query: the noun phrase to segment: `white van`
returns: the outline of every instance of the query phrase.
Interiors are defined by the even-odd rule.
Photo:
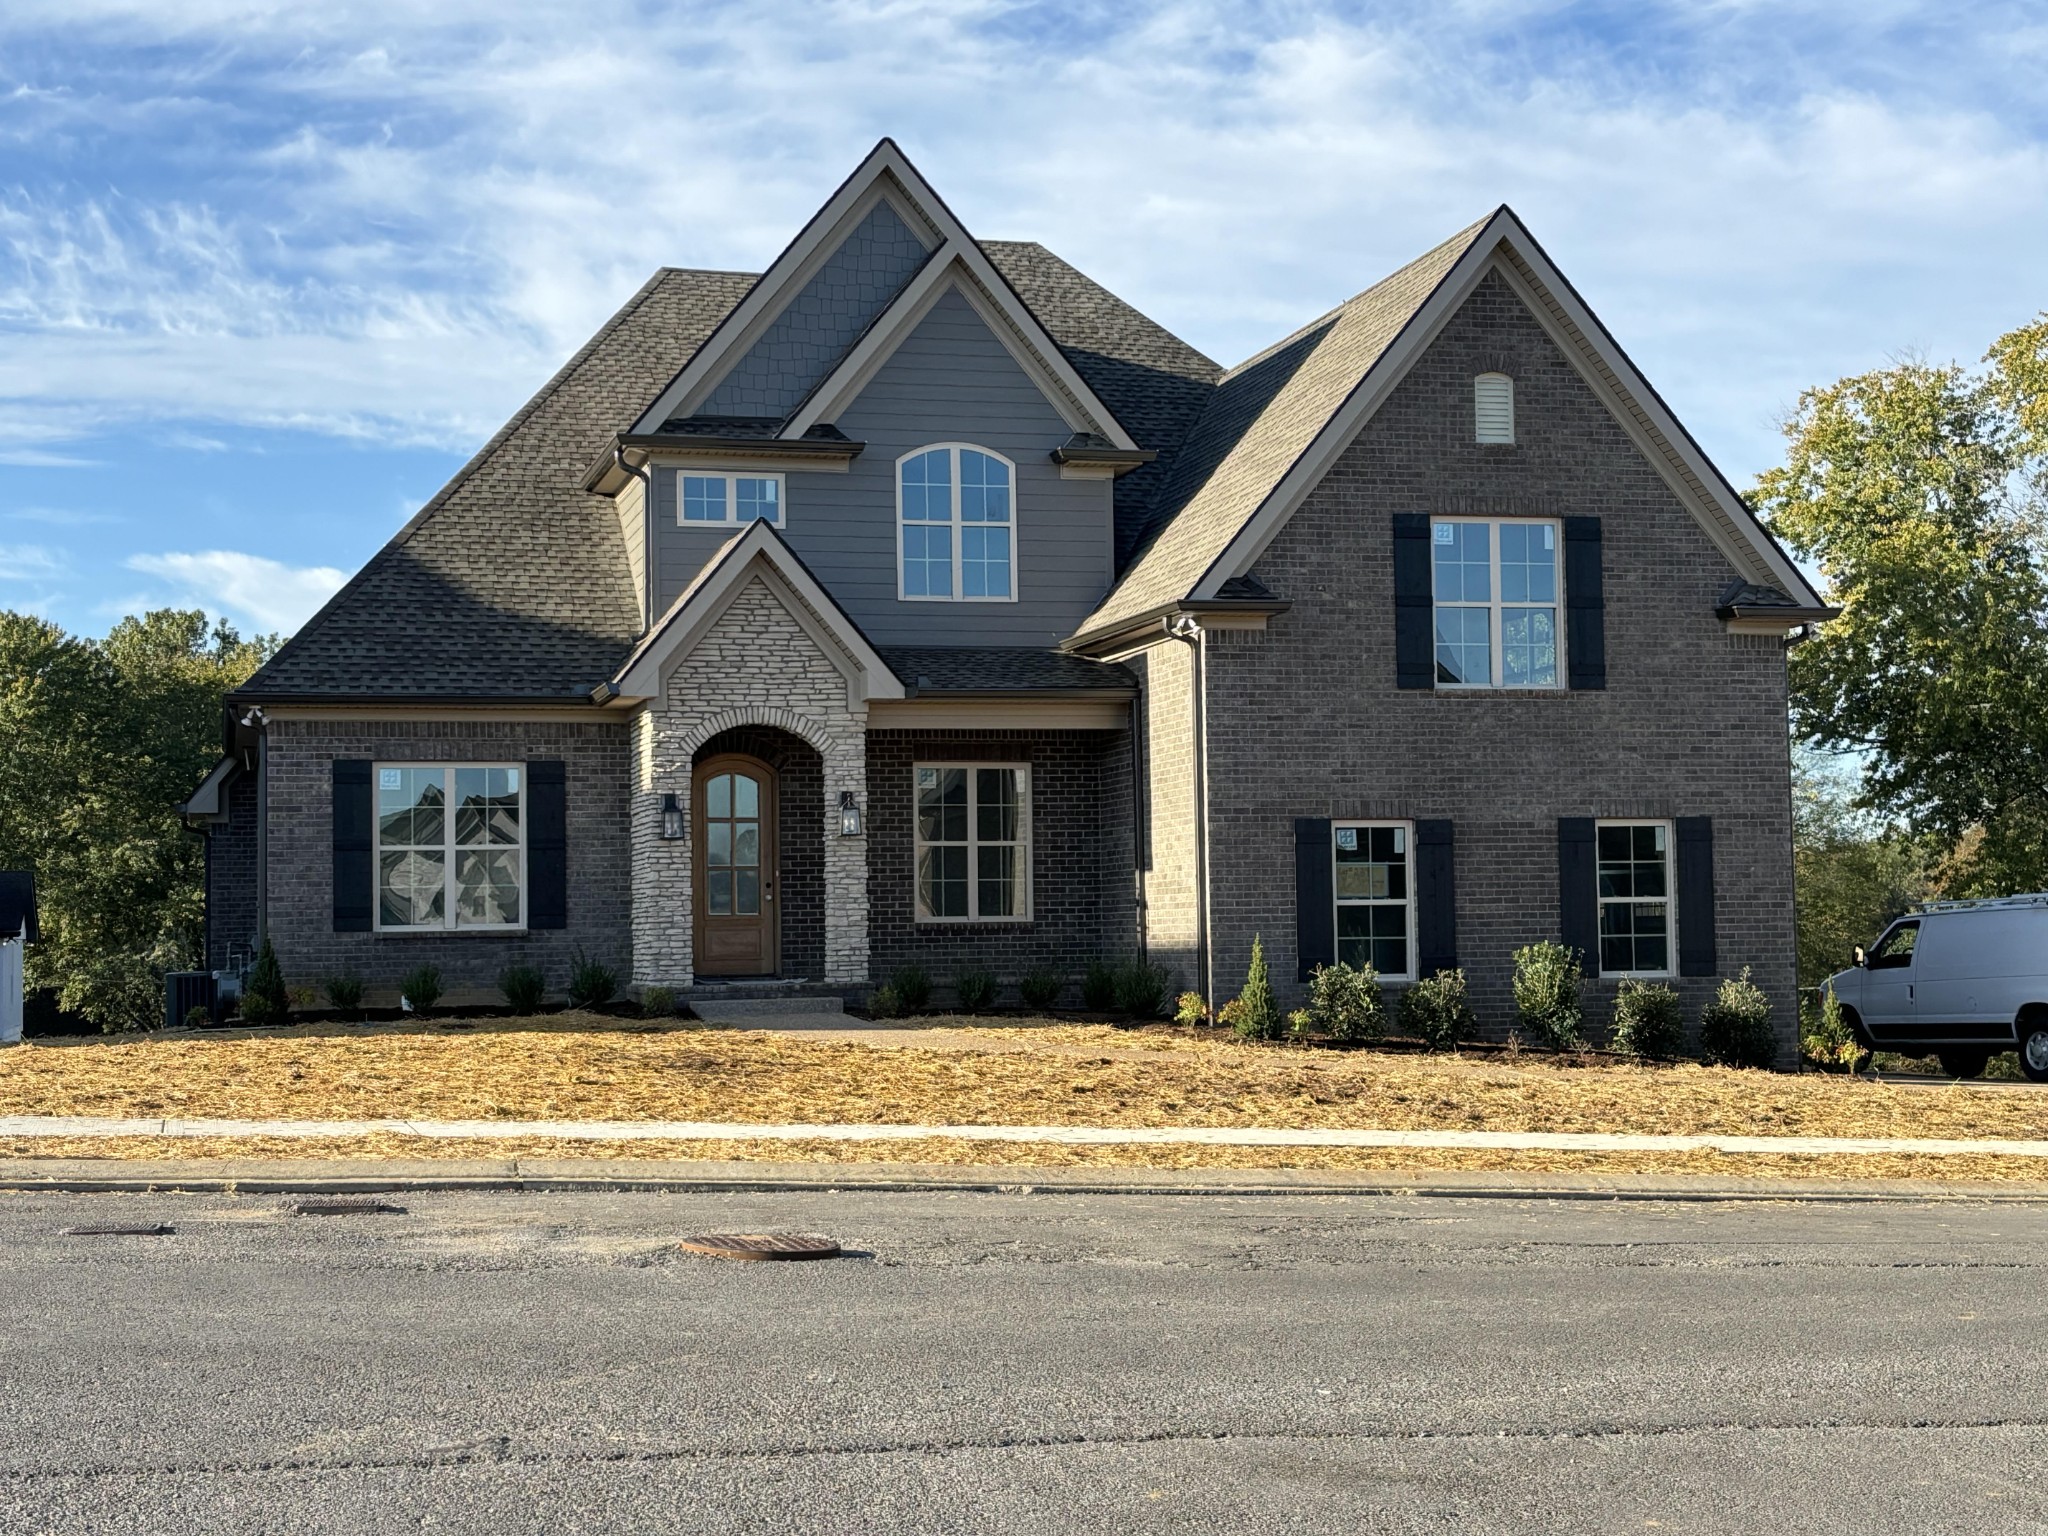
[[[1864,1045],[1918,1055],[1935,1054],[1946,1071],[1961,1079],[1980,1076],[1992,1054],[2017,1047],[2022,1071],[2034,1082],[2048,1082],[2048,893],[1979,900],[1926,903],[1893,923],[1866,955],[1859,947],[1856,967],[1829,978],[1848,1021]]]

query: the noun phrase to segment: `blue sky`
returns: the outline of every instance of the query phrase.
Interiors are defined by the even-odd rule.
[[[1530,0],[1235,4],[789,3],[258,3],[254,0],[10,0],[0,15],[0,601],[93,634],[141,606],[202,604],[248,629],[293,629],[659,264],[759,270],[880,134],[894,134],[975,233],[1041,240],[1221,361],[1236,362],[1503,201],[1512,203],[1701,441],[1739,484],[1775,460],[1778,421],[1802,389],[1910,352],[1967,359],[2048,304],[2048,4],[1546,3]]]

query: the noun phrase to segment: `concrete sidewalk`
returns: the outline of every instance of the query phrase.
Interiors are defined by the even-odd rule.
[[[249,1138],[319,1139],[398,1135],[440,1140],[530,1139],[627,1142],[652,1140],[815,1141],[858,1143],[949,1139],[979,1142],[1100,1146],[1197,1146],[1756,1154],[1797,1155],[1982,1155],[2048,1159],[2048,1140],[1875,1138],[1235,1127],[1145,1127],[645,1121],[438,1121],[391,1119],[319,1121],[0,1116],[0,1139]]]

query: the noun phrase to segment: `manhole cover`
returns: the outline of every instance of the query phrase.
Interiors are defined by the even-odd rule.
[[[170,1225],[159,1223],[139,1224],[91,1224],[71,1226],[61,1229],[59,1235],[70,1236],[152,1236],[171,1235],[174,1230]]]
[[[291,1213],[302,1215],[403,1214],[404,1208],[379,1199],[367,1197],[306,1197],[290,1199],[284,1202],[284,1208]]]
[[[713,1234],[688,1238],[679,1245],[684,1251],[727,1259],[794,1261],[832,1258],[842,1253],[836,1240],[813,1235],[769,1234]]]

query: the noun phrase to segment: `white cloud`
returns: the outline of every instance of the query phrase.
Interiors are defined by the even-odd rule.
[[[295,568],[270,559],[241,552],[216,550],[133,555],[124,563],[128,569],[161,578],[178,588],[182,597],[215,612],[223,611],[260,629],[293,632],[348,579],[343,570],[322,566]]]
[[[41,581],[62,573],[67,567],[61,553],[40,545],[0,544],[0,581]]]

